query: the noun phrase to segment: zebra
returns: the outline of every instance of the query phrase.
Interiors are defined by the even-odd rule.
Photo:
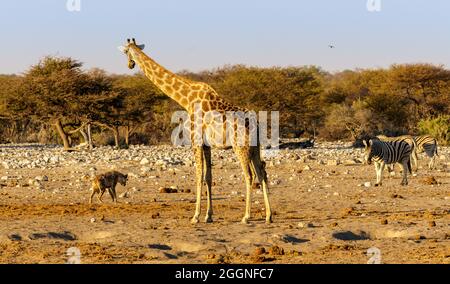
[[[436,158],[438,155],[438,149],[437,140],[433,137],[429,135],[424,135],[420,136],[415,136],[414,139],[417,147],[416,150],[416,155],[425,152],[427,156],[431,158],[430,162],[428,166],[430,170],[434,169],[435,167]]]
[[[417,146],[416,141],[414,137],[410,135],[405,135],[394,137],[388,137],[384,135],[379,135],[375,137],[383,142],[390,142],[401,141],[405,142],[409,144],[411,148],[411,159],[413,166],[414,171],[418,171],[418,163]],[[388,170],[391,172],[395,171],[394,170],[394,166],[393,164],[388,166]]]
[[[368,143],[365,139],[363,142],[365,146],[365,154],[364,158],[366,163],[370,165],[374,161],[377,179],[375,186],[382,186],[382,176],[383,170],[386,164],[400,163],[403,168],[403,177],[401,185],[405,186],[408,184],[407,175],[407,171],[411,174],[412,172],[410,158],[412,150],[410,145],[403,141],[384,142],[378,139],[370,139]]]

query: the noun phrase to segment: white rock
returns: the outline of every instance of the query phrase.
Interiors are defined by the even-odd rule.
[[[365,182],[364,185],[364,187],[368,188],[372,186],[371,182]]]
[[[129,198],[129,194],[127,190],[126,192],[124,192],[118,196],[120,197],[118,198]]]
[[[146,165],[150,163],[150,162],[147,158],[144,158],[140,161],[140,165]]]

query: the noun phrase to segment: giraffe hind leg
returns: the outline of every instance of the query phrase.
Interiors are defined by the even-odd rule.
[[[212,171],[211,166],[212,168],[211,157],[211,148],[209,147],[204,147],[203,152],[203,178],[206,184],[207,202],[207,211],[205,219],[206,224],[207,223],[212,223],[213,221],[212,217],[213,213],[212,206]]]
[[[203,147],[199,146],[194,149],[195,162],[196,170],[196,202],[195,213],[191,221],[192,224],[196,224],[199,223],[199,217],[201,213],[201,197],[203,185],[203,176],[204,178],[203,169],[203,164],[204,160],[203,155]]]
[[[265,169],[265,163],[261,160],[259,150],[259,148],[254,151],[251,161],[252,168],[253,168],[261,184],[263,190],[265,206],[266,210],[266,223],[272,223],[272,214],[269,197],[269,190],[266,170]]]

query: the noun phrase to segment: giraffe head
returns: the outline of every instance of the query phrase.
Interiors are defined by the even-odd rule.
[[[138,45],[137,46],[136,41],[133,37],[133,39],[127,39],[127,44],[124,46],[120,46],[119,49],[121,51],[126,55],[127,55],[128,61],[128,65],[129,69],[133,69],[135,67],[136,63],[135,59],[133,58],[134,54],[132,50],[134,49],[132,48],[137,48],[141,50],[143,50],[145,46],[146,45]]]

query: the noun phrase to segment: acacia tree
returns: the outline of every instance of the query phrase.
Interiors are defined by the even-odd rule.
[[[37,64],[32,66],[24,75],[23,82],[17,89],[18,96],[14,98],[9,98],[7,102],[7,107],[13,109],[15,113],[30,115],[35,119],[54,126],[62,141],[65,150],[71,150],[71,144],[70,134],[74,132],[69,130],[69,128],[78,128],[85,122],[87,105],[94,96],[110,91],[111,86],[95,77],[88,75],[81,70],[82,63],[71,58],[46,57]]]
[[[393,65],[389,71],[391,89],[397,96],[401,96],[410,102],[410,107],[411,117],[409,121],[411,122],[410,128],[415,128],[420,120],[435,118],[439,115],[449,113],[450,89],[450,71],[441,66],[437,66],[429,64],[406,64],[402,65]]]
[[[116,107],[110,112],[115,123],[124,129],[125,143],[128,147],[130,136],[134,134],[139,128],[143,128],[146,124],[151,122],[154,116],[155,108],[159,103],[161,101],[167,100],[167,97],[152,84],[148,80],[146,77],[141,74],[137,74],[132,76],[116,76],[113,78],[114,92],[118,93]]]

